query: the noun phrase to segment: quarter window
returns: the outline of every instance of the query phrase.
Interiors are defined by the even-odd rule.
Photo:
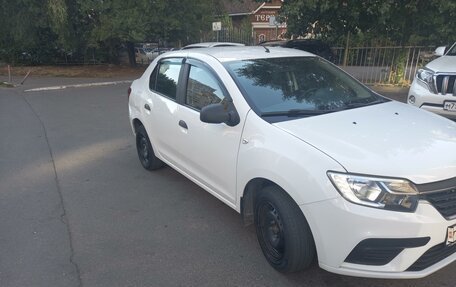
[[[157,66],[151,75],[150,82],[150,89],[162,94],[172,99],[176,99],[176,95],[179,76],[182,65],[182,59],[163,59]]]
[[[200,111],[204,106],[211,104],[220,103],[224,99],[224,95],[220,86],[217,80],[208,70],[192,65],[190,68],[189,78],[188,81],[186,95],[186,104]]]

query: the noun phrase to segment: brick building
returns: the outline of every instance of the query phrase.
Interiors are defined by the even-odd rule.
[[[223,13],[228,14],[232,20],[234,26],[239,27],[243,21],[249,21],[252,26],[252,33],[255,39],[255,44],[266,40],[271,40],[283,38],[287,30],[286,28],[286,24],[272,21],[277,15],[282,5],[283,0],[272,0],[263,2],[252,0],[245,0],[243,1],[222,1],[222,5],[221,9]]]

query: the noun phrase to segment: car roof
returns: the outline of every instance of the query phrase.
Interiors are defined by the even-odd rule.
[[[315,56],[315,55],[301,50],[279,47],[248,46],[233,46],[229,47],[217,47],[194,49],[171,51],[164,54],[160,57],[197,57],[200,55],[208,55],[215,58],[221,62],[226,62],[240,60],[287,57],[292,57]]]
[[[197,43],[184,46],[182,49],[199,48],[216,47],[235,46],[244,46],[246,45],[241,43],[227,42],[203,42],[201,43]]]

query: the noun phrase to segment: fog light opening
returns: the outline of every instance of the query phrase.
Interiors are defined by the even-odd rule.
[[[409,95],[408,101],[410,104],[414,104],[416,101],[416,100],[415,96],[411,95],[410,97]]]

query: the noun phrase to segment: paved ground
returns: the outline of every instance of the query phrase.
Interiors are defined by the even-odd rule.
[[[170,168],[151,173],[144,170],[137,159],[133,140],[128,122],[126,92],[129,84],[123,85],[27,93],[22,90],[38,87],[84,82],[88,79],[45,79],[30,79],[25,86],[13,89],[0,88],[0,286],[232,286],[453,286],[456,280],[455,263],[427,278],[418,280],[374,280],[335,275],[314,267],[310,271],[285,276],[273,270],[263,258],[252,227],[244,227],[238,214]]]
[[[370,88],[382,95],[394,100],[406,103],[409,88],[407,87],[400,87],[384,85],[377,85],[375,86],[370,86]]]

